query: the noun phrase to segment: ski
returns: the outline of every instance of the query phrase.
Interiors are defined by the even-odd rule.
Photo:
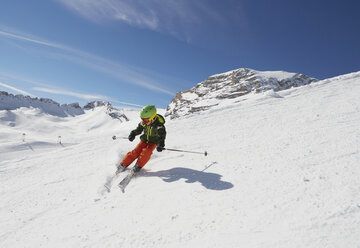
[[[135,173],[132,169],[130,172],[118,185],[122,192],[125,193],[125,189],[126,187],[129,183],[133,177]]]
[[[111,190],[111,188],[113,183],[118,177],[120,173],[124,171],[124,170],[119,171],[117,170],[113,176],[109,177],[108,178],[105,184],[104,185],[104,186],[107,190],[109,193]]]

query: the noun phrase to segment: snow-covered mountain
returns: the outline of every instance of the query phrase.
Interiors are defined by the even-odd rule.
[[[129,119],[124,113],[124,111],[120,111],[116,108],[112,106],[109,102],[99,101],[88,102],[84,107],[84,110],[90,110],[94,109],[98,107],[105,107],[106,109],[106,113],[113,118],[122,121],[129,121]]]
[[[4,91],[0,91],[0,110],[6,110],[10,111],[15,110],[22,107],[29,108],[35,108],[40,110],[44,113],[60,117],[75,116],[84,114],[85,110],[89,110],[94,109],[98,107],[105,107],[105,112],[115,119],[122,121],[128,121],[128,117],[121,111],[113,107],[109,102],[99,101],[95,101],[87,103],[83,108],[77,103],[67,104],[60,104],[50,99],[42,98],[33,98],[29,96],[17,95],[10,94]]]
[[[138,124],[138,113],[132,112],[135,118],[123,123],[111,118],[106,112],[106,106],[101,106],[77,116],[66,118],[48,115],[35,108],[22,108],[10,111],[0,109],[0,247],[8,248],[19,247],[33,248],[44,247],[121,247],[152,248],[187,247],[220,248],[224,247],[271,248],[305,247],[310,248],[330,248],[359,247],[360,241],[360,100],[360,72],[321,81],[317,83],[267,94],[249,94],[237,102],[230,101],[222,103],[221,111],[216,107],[184,118],[166,119],[167,136],[166,147],[190,151],[208,152],[208,156],[170,151],[154,152],[150,161],[129,184],[124,195],[115,185],[128,173],[121,174],[110,193],[106,193],[103,186],[109,176],[115,172],[115,166],[126,153],[135,147],[139,139],[131,142],[125,139],[112,140],[112,136],[126,137]],[[62,142],[57,141],[61,134]]]
[[[224,73],[211,76],[191,89],[182,92],[178,92],[172,101],[167,107],[165,116],[169,116],[171,119],[197,112],[206,110],[224,103],[224,99],[234,99],[252,92],[257,93],[268,91],[270,90],[274,92],[305,85],[318,81],[305,75],[297,73],[291,73],[283,71],[258,71],[246,68],[242,68]],[[237,100],[231,100],[234,102]]]
[[[31,107],[40,109],[44,112],[53,115],[62,117],[80,115],[78,114],[84,114],[84,110],[80,107],[78,103],[60,105],[60,104],[50,99],[44,98],[33,98],[29,96],[17,95],[10,94],[4,91],[0,91],[0,110],[14,110],[23,107]]]

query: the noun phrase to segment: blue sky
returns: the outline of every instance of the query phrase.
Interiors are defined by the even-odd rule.
[[[50,98],[60,103],[78,102],[82,105],[93,100],[102,100],[109,101],[116,106],[133,106],[137,107],[152,104],[165,109],[177,92],[191,88],[211,75],[243,67],[259,70],[283,70],[291,72],[299,72],[319,79],[323,79],[360,70],[360,1],[341,0],[336,1],[330,0],[237,0],[99,0],[2,0],[0,10],[0,90],[16,94],[23,94],[35,97]]]

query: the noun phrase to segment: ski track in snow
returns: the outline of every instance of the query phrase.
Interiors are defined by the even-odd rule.
[[[315,247],[360,247],[360,184],[359,180],[360,142],[360,73],[353,73],[302,87],[274,93],[270,92],[260,95],[246,96],[246,101],[236,99],[207,111],[167,122],[167,134],[166,146],[170,148],[209,152],[207,156],[166,151],[155,153],[149,163],[129,184],[124,195],[116,186],[127,173],[123,173],[114,183],[112,191],[108,194],[103,187],[107,177],[112,175],[119,160],[137,144],[138,138],[132,143],[126,140],[111,140],[112,135],[127,137],[129,132],[136,127],[138,120],[135,115],[130,122],[122,123],[112,119],[100,108],[80,116],[64,118],[56,118],[43,114],[34,115],[35,110],[20,109],[10,112],[0,111],[0,187],[1,192],[0,225],[0,247]],[[57,141],[59,134],[62,138],[62,146]],[[22,142],[22,133],[26,133],[26,141]]]

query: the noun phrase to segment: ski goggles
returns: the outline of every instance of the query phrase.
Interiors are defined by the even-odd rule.
[[[152,118],[142,118],[143,123],[147,124],[153,121],[154,117],[150,117]]]

